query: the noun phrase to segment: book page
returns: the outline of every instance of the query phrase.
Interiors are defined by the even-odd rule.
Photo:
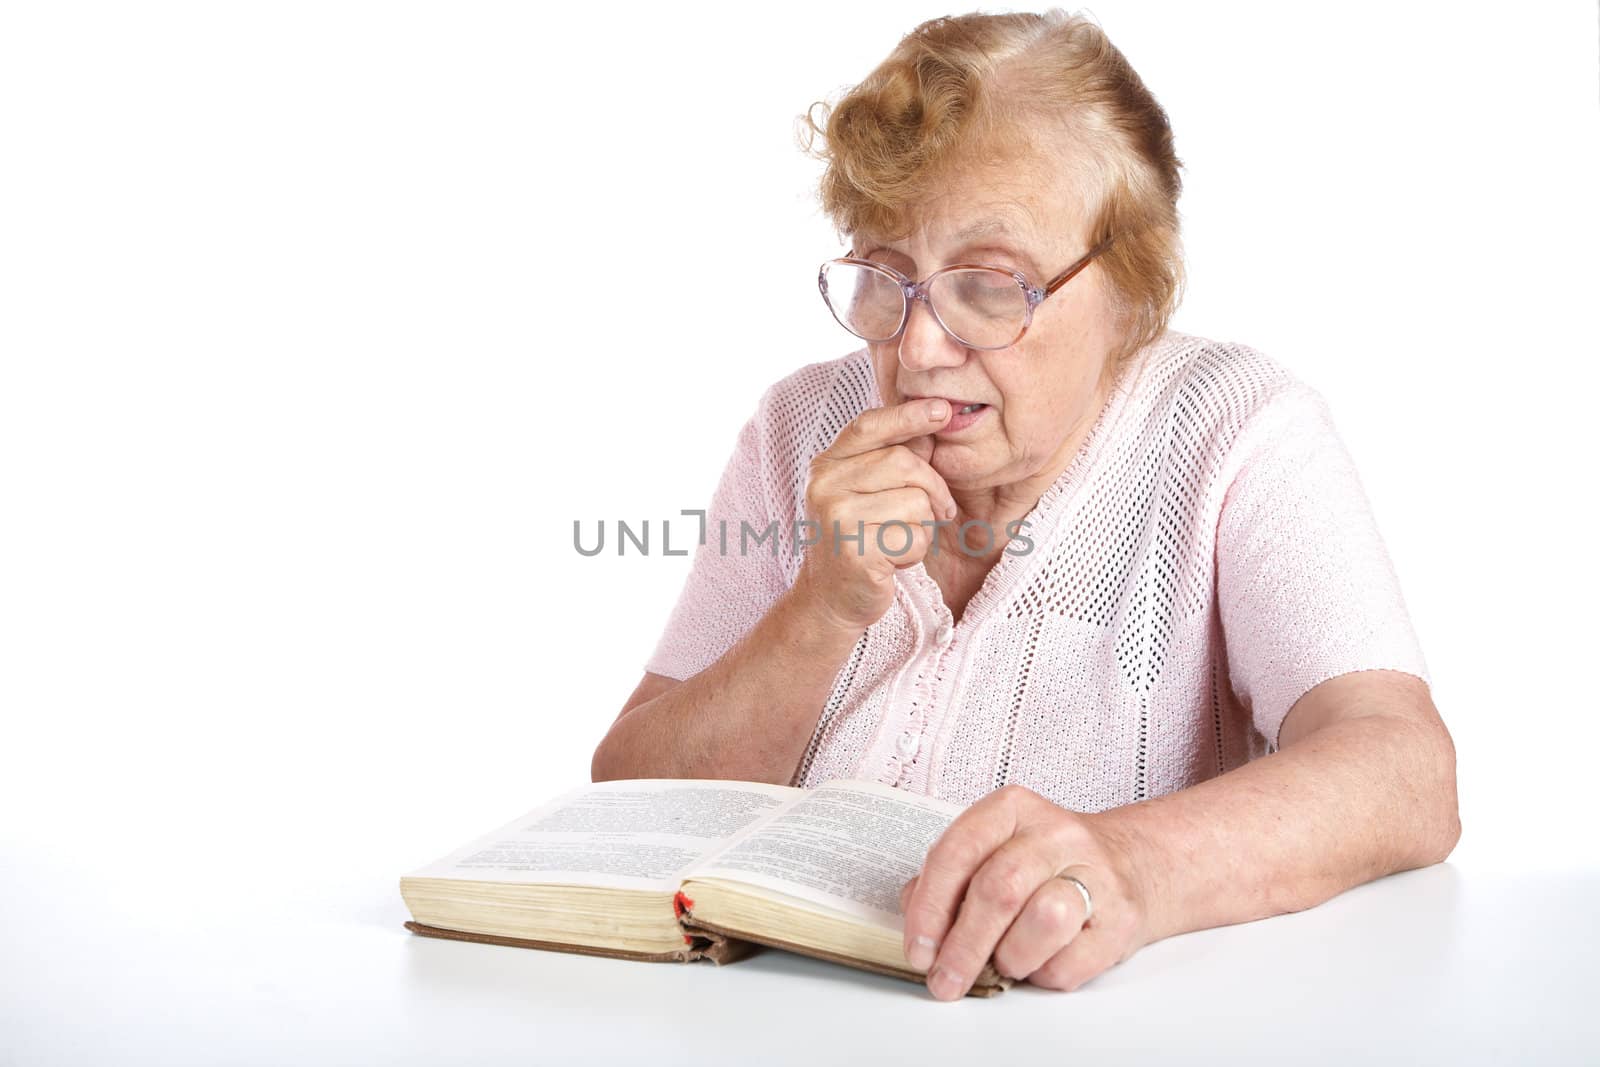
[[[898,893],[919,870],[929,849],[964,806],[873,782],[849,780],[819,785],[689,871],[688,878],[716,877],[766,887],[876,925],[903,930]]]
[[[506,825],[417,870],[406,877],[571,885],[673,892],[687,867],[734,841],[743,830],[805,793],[799,789],[754,782],[684,779],[639,779],[601,782],[575,788]]]

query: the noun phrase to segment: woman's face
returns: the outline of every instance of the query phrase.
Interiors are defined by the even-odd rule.
[[[898,340],[868,345],[881,395],[887,406],[921,396],[987,404],[968,427],[936,433],[930,463],[953,490],[977,490],[1054,477],[1067,467],[1100,407],[1102,373],[1119,336],[1103,274],[1094,261],[1035,308],[1031,324],[1019,342],[1003,350],[970,350],[943,330],[923,302],[917,301]],[[923,280],[940,267],[957,262],[976,262],[1019,270],[1033,286],[1044,286],[1086,252],[1086,221],[1057,176],[1013,168],[1003,177],[966,171],[920,207],[910,236],[887,244],[865,232],[853,235],[856,254],[894,267],[914,280]]]

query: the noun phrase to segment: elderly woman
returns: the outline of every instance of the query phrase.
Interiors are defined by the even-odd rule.
[[[689,578],[637,688],[593,756],[593,778],[726,777],[803,786],[860,777],[966,804],[902,893],[906,955],[938,999],[960,998],[989,959],[1002,974],[1069,991],[1160,937],[1307,908],[1377,876],[1444,860],[1459,837],[1453,743],[1431,700],[1424,659],[1362,487],[1321,396],[1259,351],[1168,329],[1184,281],[1178,226],[1179,166],[1165,112],[1095,24],[1056,11],[938,18],[920,26],[826,114],[822,205],[852,246],[818,277],[829,310],[865,347],[796,369],[765,390],[717,486]]]

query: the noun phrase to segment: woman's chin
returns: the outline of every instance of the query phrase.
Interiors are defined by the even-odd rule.
[[[983,484],[983,476],[989,472],[989,468],[971,448],[961,444],[939,442],[927,463],[953,488],[976,488]]]

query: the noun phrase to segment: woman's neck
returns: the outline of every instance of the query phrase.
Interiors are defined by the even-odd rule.
[[[1048,463],[1032,474],[1012,482],[974,489],[950,489],[959,511],[948,526],[940,527],[940,550],[956,551],[976,563],[983,559],[991,564],[997,561],[1010,539],[1007,529],[1010,524],[1025,517],[1034,509],[1046,490],[1063,475],[1076,458],[1102,410],[1109,392],[1109,386],[1103,383],[1079,423],[1060,445]],[[961,532],[963,524],[975,521],[985,524],[990,535],[986,537],[982,526],[973,530],[962,543]]]

